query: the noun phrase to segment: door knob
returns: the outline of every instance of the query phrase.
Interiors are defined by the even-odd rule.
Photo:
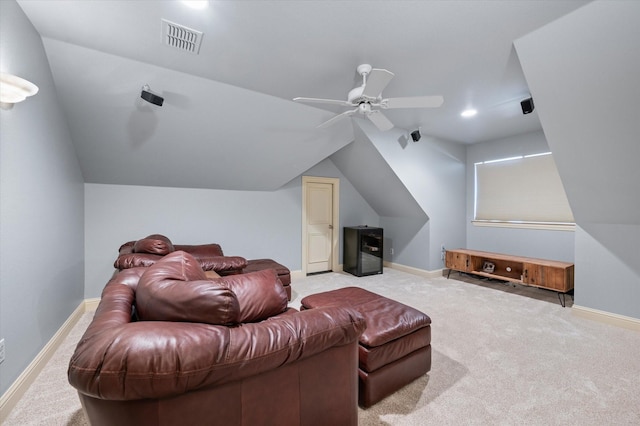
[[[333,229],[333,225],[330,224],[328,225],[329,229]]]

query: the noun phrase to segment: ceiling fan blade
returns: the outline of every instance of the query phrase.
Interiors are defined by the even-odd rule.
[[[295,97],[297,98],[293,98],[293,101],[299,102],[310,103],[318,103],[338,105],[345,106],[353,106],[353,104],[347,101],[342,100],[324,99],[317,98]]]
[[[443,97],[438,95],[439,96],[427,96],[407,97],[403,97],[383,99],[380,103],[380,107],[388,109],[399,108],[433,108],[440,107],[444,101]]]
[[[377,98],[386,87],[394,76],[393,72],[383,69],[372,69],[370,73],[367,75],[365,87],[362,96],[372,98]]]
[[[317,126],[317,128],[325,128],[342,119],[351,115],[352,115],[358,111],[358,108],[357,108],[353,110],[346,111],[333,117],[325,122]]]
[[[366,115],[380,131],[386,131],[392,129],[394,126],[392,122],[378,110],[375,110],[370,113]]]

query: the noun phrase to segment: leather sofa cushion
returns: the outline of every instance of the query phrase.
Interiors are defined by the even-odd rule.
[[[119,254],[126,254],[133,253],[133,245],[134,247],[136,241],[130,241],[121,245],[118,251]]]
[[[423,327],[401,338],[393,340],[384,345],[374,347],[370,347],[359,345],[359,368],[364,371],[368,372],[372,372],[386,365],[398,360],[419,349],[429,346],[431,339],[431,327]]]
[[[274,269],[283,285],[286,286],[290,285],[291,281],[290,274],[290,270],[285,266],[271,259],[252,259],[247,261],[246,267],[243,269],[243,273],[247,273],[261,270],[270,269]]]
[[[141,320],[196,322],[217,325],[227,325],[237,323],[240,316],[240,309],[238,299],[233,291],[219,283],[207,280],[204,272],[197,261],[186,252],[178,251],[164,257],[148,268],[141,277],[136,290],[136,305],[138,314]]]
[[[430,326],[431,320],[427,315],[409,306],[358,287],[348,287],[325,292],[307,296],[301,300],[302,308],[307,309],[328,306],[349,306],[360,312],[366,320],[367,328],[360,338],[360,344],[370,347],[375,347],[383,345],[393,340],[404,336],[424,327]]]
[[[173,245],[169,239],[165,236],[158,234],[153,234],[143,238],[145,239],[138,240],[134,243],[133,250],[134,253],[146,253],[162,255],[167,255],[175,250]]]
[[[205,272],[195,258],[188,253],[183,251],[176,251],[159,259],[145,271],[141,279],[154,280],[170,279],[184,281],[206,280]]]
[[[288,301],[288,296],[283,286],[274,270],[266,270],[243,274],[231,275],[212,279],[212,281],[229,289],[235,293],[238,299],[240,310],[239,323],[257,322],[282,313],[287,309]]]
[[[138,267],[149,267],[156,263],[162,256],[156,254],[142,253],[132,253],[128,253],[120,254],[114,263],[114,268],[121,270]]]
[[[355,308],[362,313],[365,318],[367,324],[367,328],[361,337],[360,342],[366,346],[370,347],[374,347],[382,345],[413,332],[420,328],[430,326],[431,320],[427,315],[413,308],[387,298],[380,297],[379,299],[367,302]]]
[[[224,256],[202,257],[196,257],[203,270],[214,270],[220,273],[238,273],[247,265],[247,261],[244,257],[238,256]]]
[[[194,256],[204,271],[216,271],[223,274],[238,273],[247,265],[247,261],[244,257],[236,256],[226,256],[200,257]],[[146,253],[121,253],[114,262],[114,268],[121,270],[136,267],[149,267],[162,258],[162,255]]]

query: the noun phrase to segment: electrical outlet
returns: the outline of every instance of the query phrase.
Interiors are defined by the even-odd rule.
[[[0,363],[4,362],[5,356],[5,343],[4,339],[1,339],[0,342]]]
[[[441,260],[444,261],[445,259],[446,250],[444,244],[442,244],[441,247]]]
[[[394,253],[394,249],[392,248],[390,248],[390,255],[393,255]]]

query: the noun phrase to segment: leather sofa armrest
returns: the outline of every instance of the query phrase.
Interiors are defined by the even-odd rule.
[[[266,372],[322,352],[332,347],[355,343],[366,327],[364,319],[357,311],[346,307],[329,307],[282,315],[259,323],[252,323],[231,327],[192,323],[150,321],[128,322],[129,312],[127,306],[132,293],[130,287],[119,285],[104,308],[99,308],[93,322],[79,343],[69,365],[68,376],[70,384],[83,394],[107,400],[131,400],[168,397],[181,394],[195,389],[223,384]],[[127,297],[121,297],[120,292],[126,293]]]
[[[205,256],[198,257],[194,256],[201,266],[204,271],[215,271],[219,273],[223,273],[235,272],[240,273],[247,265],[247,261],[244,257],[236,256],[221,256],[203,257]]]
[[[134,253],[130,253],[120,254],[117,258],[114,263],[114,268],[121,270],[137,267],[148,267],[154,264],[164,256],[156,254],[144,253]]]
[[[213,256],[209,257],[203,256],[198,257],[194,256],[204,271],[215,271],[222,274],[229,273],[239,273],[247,266],[247,261],[244,257],[236,256]],[[125,254],[120,254],[113,264],[115,268],[121,270],[136,267],[150,267],[164,256],[147,253],[127,253]]]
[[[121,270],[116,270],[107,284],[103,290],[103,292],[110,288],[111,285],[118,284],[122,284],[126,285],[130,287],[135,291],[139,282],[140,278],[146,270],[146,267],[134,267]]]
[[[118,252],[120,254],[124,254],[133,253],[133,248],[136,241],[135,240],[124,243],[120,246]]]

